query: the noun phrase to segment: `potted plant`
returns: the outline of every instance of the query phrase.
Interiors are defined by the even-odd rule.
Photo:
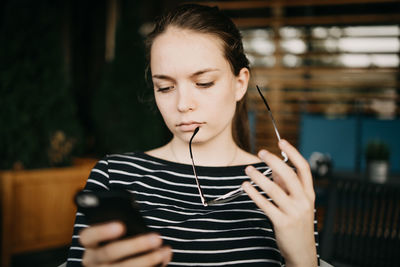
[[[372,140],[368,142],[366,148],[365,152],[367,167],[367,176],[371,181],[379,183],[385,183],[387,179],[388,175],[389,165],[390,151],[389,147],[386,143],[381,140]]]

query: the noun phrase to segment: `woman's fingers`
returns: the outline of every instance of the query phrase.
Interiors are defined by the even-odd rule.
[[[125,228],[122,223],[116,222],[111,222],[88,227],[81,231],[80,236],[80,242],[84,247],[89,248],[97,247],[100,243],[116,239],[123,235],[125,231]]]
[[[156,234],[152,233],[122,240],[108,244],[98,248],[95,252],[90,255],[94,258],[96,262],[101,263],[110,262],[114,262],[127,257],[140,254],[160,248],[162,244],[162,240],[160,236]]]
[[[119,267],[144,266],[142,267],[151,266],[165,266],[171,261],[172,257],[172,250],[171,248],[166,246],[156,250],[140,256],[128,259],[118,264]]]
[[[292,168],[288,166],[288,165],[275,155],[265,150],[261,150],[258,155],[272,170],[273,175],[279,177],[280,183],[284,184],[286,188],[283,188],[291,195],[295,195],[299,193],[299,191],[303,191],[301,184],[296,174]],[[289,153],[288,155],[289,159],[290,157]]]
[[[298,171],[296,172],[277,156],[265,150],[261,150],[259,153],[259,157],[272,169],[272,173],[274,178],[274,182],[268,179],[254,168],[250,166],[246,169],[246,173],[273,201],[280,211],[289,214],[293,214],[297,208],[304,206],[309,207],[310,201],[314,201],[315,195],[312,184],[312,178],[308,163],[301,155],[298,151],[285,140],[281,140],[280,145],[283,152],[285,152]],[[252,193],[251,197],[257,199],[257,205],[261,208],[263,201],[266,202],[266,200],[263,196]],[[252,192],[250,190],[248,194]]]
[[[274,202],[277,206],[281,207],[285,207],[286,202],[288,201],[286,193],[277,184],[273,182],[268,178],[266,177],[252,166],[248,166],[245,170],[246,174],[268,195]],[[261,195],[260,196],[261,198],[265,199],[266,198]]]
[[[262,195],[261,195],[259,191],[252,186],[248,181],[247,181],[242,184],[242,187],[244,190],[248,195],[263,212],[271,219],[272,223],[274,223],[280,219],[281,213],[279,209]]]
[[[288,157],[295,167],[296,169],[297,174],[301,183],[302,183],[304,190],[310,198],[315,198],[315,195],[313,187],[313,182],[309,164],[308,163],[295,147],[293,147],[290,143],[285,140],[282,139],[279,143],[280,148],[288,155]]]
[[[146,234],[120,240],[115,240],[123,235],[125,231],[124,226],[118,222],[113,222],[109,223],[91,226],[83,230],[80,235],[80,241],[85,248],[82,265],[87,266],[103,266],[118,262],[119,266],[145,266],[164,265],[170,261],[172,252],[170,248],[168,247],[161,248],[162,244],[162,240],[160,236],[154,233]],[[104,245],[99,245],[106,241],[114,241]],[[136,265],[132,265],[132,262],[136,262]]]
[[[282,140],[279,144],[281,149],[288,157],[296,169],[296,172],[281,159],[275,155],[264,150],[260,151],[259,156],[272,170],[274,182],[264,176],[253,167],[246,167],[246,174],[272,199],[273,203],[266,198],[247,182],[243,183],[242,187],[256,204],[270,219],[273,224],[278,246],[288,265],[315,266],[316,264],[314,228],[314,204],[315,194],[313,190],[311,173],[307,162],[294,147],[290,145],[287,141]]]

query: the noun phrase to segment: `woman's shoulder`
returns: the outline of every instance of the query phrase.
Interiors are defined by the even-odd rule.
[[[132,167],[137,166],[137,167],[141,166],[162,165],[159,159],[150,155],[143,151],[135,151],[133,152],[129,152],[109,154],[106,155],[101,159],[97,162],[96,166],[106,166],[110,168],[117,166],[119,167],[124,166],[130,166]]]
[[[152,161],[158,161],[163,159],[159,157],[158,158],[157,154],[148,153],[151,151],[147,151],[137,150],[138,151],[120,153],[112,154],[107,155],[107,160],[112,162],[120,160],[131,161],[137,162],[137,161],[141,162]]]
[[[133,151],[135,152],[131,152],[113,153],[107,154],[101,159],[97,162],[103,162],[107,164],[111,163],[115,161],[122,160],[133,160],[137,158],[142,158],[144,153],[140,151]]]
[[[162,159],[167,160],[171,158],[170,151],[170,150],[167,145],[166,145],[146,151],[143,153],[154,158]]]
[[[240,149],[236,158],[234,162],[232,163],[239,165],[249,165],[261,163],[261,159],[256,156],[244,150]]]

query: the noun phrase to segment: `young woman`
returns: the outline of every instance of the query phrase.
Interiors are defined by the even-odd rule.
[[[245,97],[250,76],[248,62],[244,54],[240,33],[231,21],[216,8],[193,5],[183,5],[171,11],[158,20],[155,28],[148,38],[149,73],[152,79],[156,104],[167,126],[173,135],[172,141],[152,151],[110,155],[99,161],[92,171],[86,185],[86,190],[102,190],[125,189],[133,194],[148,225],[155,232],[117,241],[125,229],[121,223],[113,222],[88,227],[83,214],[78,211],[67,266],[244,266],[318,266],[314,217],[314,194],[311,174],[307,162],[294,147],[284,140],[279,140],[279,146],[296,168],[296,172],[279,157],[261,149],[257,157],[246,151],[246,118]],[[233,190],[234,197],[228,197],[222,201],[211,201]],[[273,181],[264,175],[272,172]]]

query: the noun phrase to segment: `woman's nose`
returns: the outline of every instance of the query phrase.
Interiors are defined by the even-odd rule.
[[[177,108],[179,112],[186,112],[195,109],[197,104],[196,105],[196,100],[191,89],[189,88],[179,88],[178,91],[178,95]]]

